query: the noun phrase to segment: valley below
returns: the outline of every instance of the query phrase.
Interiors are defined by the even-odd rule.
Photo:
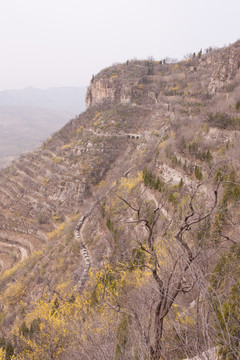
[[[17,158],[18,156],[39,146],[50,136],[78,114],[82,112],[85,108],[84,100],[85,92],[85,88],[50,88],[46,90],[37,89],[29,87],[22,90],[10,90],[0,91],[0,167],[5,167],[10,164],[12,160]]]

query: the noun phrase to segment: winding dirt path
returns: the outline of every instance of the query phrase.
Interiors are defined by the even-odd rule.
[[[84,241],[83,230],[87,220],[92,213],[95,208],[107,195],[115,186],[116,185],[112,185],[109,189],[94,202],[93,203],[89,211],[86,212],[79,220],[76,226],[74,231],[74,235],[76,239],[80,244],[80,252],[83,258],[84,262],[84,268],[82,272],[81,276],[76,285],[74,291],[76,292],[82,289],[86,282],[88,278],[89,272],[91,265],[90,257],[88,251],[88,250]]]
[[[75,237],[80,244],[80,252],[84,260],[84,269],[80,278],[75,287],[75,291],[79,291],[83,286],[87,280],[90,267],[90,258],[84,242],[83,234],[83,230],[85,221],[89,215],[85,214],[80,219],[75,229],[74,234]]]
[[[90,128],[90,129],[87,130],[92,133],[96,136],[105,137],[113,137],[124,138],[133,139],[137,140],[143,137],[141,134],[137,133],[123,133],[117,134],[119,133],[113,133],[115,134],[104,132],[106,133],[98,132]]]
[[[6,238],[0,238],[0,243],[2,246],[6,248],[6,247],[19,250],[19,251],[21,255],[21,260],[24,260],[28,256],[30,252],[29,248],[28,248],[24,245],[16,241],[13,241]]]
[[[83,232],[86,221],[89,217],[95,208],[107,194],[111,189],[111,187],[107,192],[107,193],[102,196],[92,204],[90,210],[83,215],[78,222],[76,227],[75,228],[74,235],[76,239],[80,244],[80,252],[83,258],[84,262],[84,268],[82,274],[75,287],[75,292],[80,290],[84,285],[86,282],[88,277],[89,271],[91,265],[90,258],[86,245],[84,241]]]

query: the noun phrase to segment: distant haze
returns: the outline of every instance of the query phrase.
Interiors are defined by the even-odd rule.
[[[71,117],[69,113],[32,107],[14,107],[0,106],[0,167],[9,165],[11,161],[24,152],[32,150],[38,146],[54,132],[66,124]]]
[[[86,88],[50,88],[46,90],[42,90],[29,87],[22,90],[9,90],[0,92],[0,168],[9,165],[11,161],[24,152],[32,150],[38,146],[52,134],[61,128],[73,117],[85,110],[85,96]]]
[[[73,115],[78,114],[85,110],[85,97],[86,87],[72,87],[50,88],[45,90],[37,89],[32,87],[28,87],[22,90],[10,90],[0,91],[0,105],[15,106],[23,106],[40,107],[48,109],[60,110],[69,112]]]

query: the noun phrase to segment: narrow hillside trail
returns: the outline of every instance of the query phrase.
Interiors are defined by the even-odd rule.
[[[124,138],[133,139],[137,140],[144,137],[144,135],[137,133],[119,133],[121,134],[115,133],[115,134],[104,132],[97,132],[91,128],[87,130],[96,136],[105,137],[113,137]]]
[[[82,288],[86,281],[88,277],[90,267],[91,263],[90,262],[90,258],[84,241],[83,234],[84,225],[86,220],[89,216],[91,212],[91,209],[90,211],[81,217],[75,229],[74,234],[74,235],[76,239],[80,244],[80,252],[83,258],[84,262],[84,269],[81,276],[76,285],[74,290],[77,292],[78,291]]]
[[[84,268],[82,272],[81,276],[76,285],[74,289],[75,292],[79,291],[82,289],[86,282],[88,278],[89,272],[91,266],[90,255],[87,248],[84,240],[83,231],[88,219],[94,210],[95,208],[112,189],[115,185],[112,185],[101,197],[94,202],[93,203],[89,210],[80,218],[76,226],[74,231],[74,235],[77,241],[79,242],[80,246],[80,252],[84,261]]]
[[[118,174],[113,177],[109,172],[105,178],[106,185],[105,186],[105,192],[96,199],[91,205],[89,210],[84,213],[79,220],[75,228],[74,232],[74,236],[77,241],[80,245],[80,253],[84,261],[84,268],[80,277],[79,277],[78,273],[80,272],[82,267],[81,262],[78,269],[75,273],[75,278],[78,278],[77,284],[75,286],[74,291],[76,292],[81,290],[84,286],[88,278],[89,272],[91,266],[90,255],[86,245],[84,239],[83,231],[88,219],[96,207],[108,194],[116,185],[116,178],[126,177],[132,170],[135,166],[126,167],[126,165],[121,159],[116,161],[115,165],[115,169],[122,169],[119,171],[114,171],[114,169],[111,169],[111,173]],[[97,194],[94,196],[98,196]]]
[[[20,252],[21,256],[20,257],[20,261],[21,261],[27,258],[30,253],[30,250],[25,245],[21,244],[20,243],[16,241],[12,241],[6,238],[4,239],[0,238],[0,244],[4,249],[4,247],[6,248],[15,249]]]
[[[26,259],[33,252],[34,246],[34,242],[39,241],[39,239],[33,238],[32,235],[27,234],[8,230],[0,230],[0,257],[1,259],[0,272],[3,272],[13,266],[16,262],[20,262]]]
[[[89,272],[91,266],[90,255],[84,240],[83,231],[88,219],[96,207],[109,193],[116,185],[112,178],[110,178],[112,177],[108,178],[108,183],[111,184],[107,191],[102,194],[98,199],[93,202],[90,208],[79,220],[75,228],[74,232],[74,236],[77,241],[80,245],[80,252],[84,261],[84,268],[80,277],[75,273],[75,276],[79,279],[74,289],[75,292],[80,291],[84,286],[88,278]],[[127,169],[126,171],[126,168],[122,176],[125,177],[129,174],[133,167]],[[80,267],[79,271],[81,269],[81,265],[80,263]]]

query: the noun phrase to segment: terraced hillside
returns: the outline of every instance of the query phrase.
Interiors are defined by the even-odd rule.
[[[8,169],[1,172],[1,203],[2,207],[1,218],[1,227],[5,232],[7,238],[7,232],[14,232],[21,240],[21,234],[27,234],[33,239],[28,241],[28,247],[34,249],[46,239],[46,232],[51,231],[55,223],[62,222],[68,216],[78,211],[85,197],[91,192],[91,188],[102,180],[120,154],[131,151],[133,140],[128,138],[128,133],[114,133],[102,135],[94,130],[94,117],[95,111],[90,111],[89,115],[93,117],[93,129],[88,127],[90,123],[86,123],[86,116],[82,115],[79,119],[71,121],[63,130],[56,134],[39,149],[22,157],[20,161],[15,161]],[[138,109],[129,110],[121,107],[117,110],[120,114],[125,111],[130,111],[135,117],[140,113]],[[138,123],[143,122],[145,110],[140,116]],[[20,258],[11,253],[11,258]]]
[[[34,152],[27,154],[0,173],[0,225],[1,305],[0,317],[3,354],[15,354],[17,359],[182,359],[200,354],[218,344],[222,358],[236,359],[240,336],[228,329],[228,322],[236,325],[239,320],[234,309],[223,316],[216,307],[224,310],[227,304],[239,308],[239,284],[233,274],[238,274],[239,232],[240,169],[239,156],[240,121],[240,41],[227,48],[198,54],[193,58],[174,64],[169,64],[164,61],[132,61],[105,69],[92,80],[86,95],[87,111],[71,121]],[[224,253],[231,254],[224,259],[225,273],[220,273]],[[226,292],[221,291],[227,282]]]

